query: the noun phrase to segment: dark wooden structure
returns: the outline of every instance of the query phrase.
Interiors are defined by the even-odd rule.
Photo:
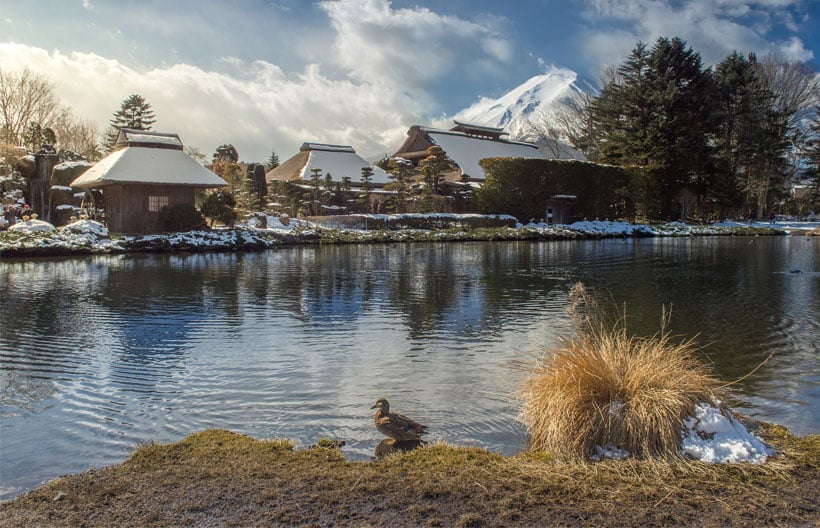
[[[186,203],[194,207],[197,193],[208,188],[225,187],[227,183],[183,152],[183,145],[177,134],[122,129],[111,153],[70,183],[72,188],[101,191],[105,205],[105,222],[112,233],[135,234],[155,233],[164,230],[159,219],[163,208]]]

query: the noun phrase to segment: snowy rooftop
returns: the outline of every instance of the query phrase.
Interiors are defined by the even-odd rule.
[[[534,144],[521,142],[488,139],[473,137],[457,132],[446,131],[428,128],[422,128],[432,141],[443,149],[449,158],[459,165],[462,174],[466,174],[473,178],[484,179],[485,175],[478,162],[482,159],[496,157],[543,158],[543,154]]]
[[[180,150],[164,148],[152,148],[128,146],[119,150],[114,151],[82,174],[71,183],[71,187],[84,188],[127,183],[171,185],[187,185],[203,187],[221,187],[228,185],[220,177],[202,166],[192,158]]]
[[[314,151],[318,150],[332,152],[341,152],[356,153],[352,146],[324,144],[304,142],[300,148],[300,151]]]
[[[154,146],[164,148],[173,148],[179,150],[183,150],[183,145],[178,135],[174,133],[165,133],[122,128],[119,133],[115,144],[118,148],[124,145],[129,146]]]
[[[321,169],[323,177],[330,173],[334,182],[340,182],[344,176],[350,177],[352,182],[361,182],[362,167],[372,167],[373,175],[369,182],[383,184],[390,181],[387,173],[382,169],[373,165],[360,156],[350,147],[330,146],[336,149],[321,148],[309,150],[307,161],[299,173],[302,180],[310,180],[312,175],[311,170],[316,168]],[[325,147],[328,145],[319,145]]]

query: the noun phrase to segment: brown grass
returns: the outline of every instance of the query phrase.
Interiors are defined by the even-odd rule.
[[[349,462],[338,450],[319,447],[296,450],[289,441],[259,440],[222,430],[202,431],[174,444],[142,446],[126,463],[61,478],[13,500],[0,503],[0,528],[75,526],[101,527],[274,526],[350,527],[489,526],[506,527],[553,526],[654,527],[701,526],[705,527],[818,526],[820,497],[820,436],[795,438],[782,428],[762,424],[759,432],[783,454],[778,466],[707,464],[690,461],[629,460],[593,463],[559,460],[549,454],[530,452],[507,458],[478,448],[458,448],[439,443],[372,462]]]
[[[594,454],[596,446],[612,445],[640,458],[679,458],[683,420],[694,415],[694,406],[700,402],[713,402],[720,399],[719,383],[694,356],[695,346],[691,340],[676,344],[663,332],[650,338],[630,336],[622,323],[608,327],[603,324],[595,306],[581,286],[577,286],[573,291],[573,306],[580,329],[576,337],[562,339],[554,349],[546,351],[530,370],[531,375],[519,392],[524,402],[520,417],[530,432],[532,450],[550,452],[565,458],[588,458]]]

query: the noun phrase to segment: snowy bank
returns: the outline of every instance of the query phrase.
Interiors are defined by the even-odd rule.
[[[618,221],[584,221],[566,225],[541,223],[517,224],[514,218],[503,215],[414,214],[394,215],[350,215],[355,221],[350,227],[320,225],[312,221],[257,213],[246,223],[235,227],[141,236],[112,236],[102,224],[84,220],[55,229],[48,223],[33,220],[15,225],[0,234],[0,256],[13,257],[106,253],[177,251],[207,251],[262,250],[289,244],[336,243],[376,243],[435,241],[542,240],[561,240],[630,237],[730,236],[785,235],[789,232],[777,225],[761,224],[751,226],[737,222],[698,226],[676,223],[653,225],[634,224]],[[802,223],[798,233],[820,228],[820,223]],[[366,230],[359,224],[363,219],[385,227],[374,229],[371,223]],[[428,223],[429,228],[411,227]]]

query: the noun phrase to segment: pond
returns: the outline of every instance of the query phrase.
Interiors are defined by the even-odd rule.
[[[127,255],[0,262],[0,498],[7,499],[56,476],[122,462],[139,443],[174,441],[204,428],[225,428],[260,438],[291,438],[302,448],[324,437],[346,441],[342,451],[353,460],[369,460],[382,437],[373,426],[371,407],[378,396],[386,396],[394,409],[430,426],[430,439],[483,447],[508,455],[526,449],[526,433],[516,419],[519,406],[514,394],[526,374],[521,367],[574,328],[567,310],[571,285],[581,280],[604,304],[625,312],[628,329],[647,336],[658,331],[662,310],[672,311],[669,331],[682,339],[694,337],[704,347],[700,353],[726,381],[739,379],[776,352],[754,375],[733,386],[740,413],[782,424],[798,434],[820,433],[820,238],[771,237],[626,239],[591,241],[362,245],[293,247],[257,253]]]

